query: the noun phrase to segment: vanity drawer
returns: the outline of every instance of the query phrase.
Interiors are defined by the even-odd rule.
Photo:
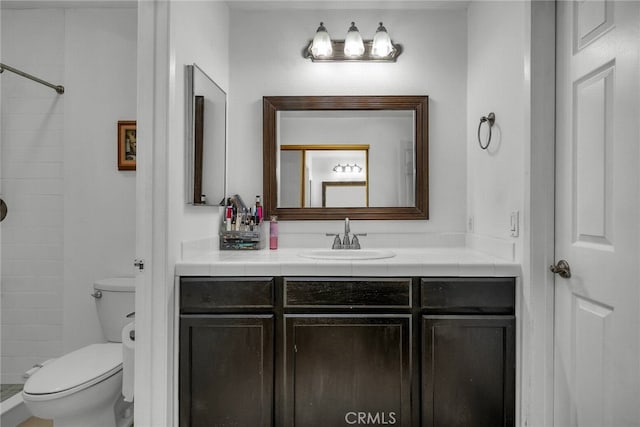
[[[284,278],[284,307],[383,307],[406,308],[411,307],[411,278],[360,278],[356,279],[346,278],[306,278]]]
[[[421,306],[426,312],[434,314],[515,314],[515,278],[422,278],[421,283]]]
[[[208,309],[231,308],[270,308],[274,306],[274,279],[269,277],[227,278],[207,277],[182,277],[180,291],[180,313],[187,313],[202,312]]]

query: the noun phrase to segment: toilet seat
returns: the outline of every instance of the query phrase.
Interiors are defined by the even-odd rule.
[[[30,400],[39,401],[58,399],[88,388],[116,374],[122,370],[122,343],[102,343],[100,344],[93,344],[79,349],[52,361],[41,368],[32,375],[25,384],[23,391],[24,397]]]

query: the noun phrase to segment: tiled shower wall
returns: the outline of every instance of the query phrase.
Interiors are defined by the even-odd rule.
[[[65,94],[59,95],[51,89],[6,71],[2,75],[1,171],[1,197],[7,202],[9,214],[1,226],[1,366],[3,383],[22,383],[22,373],[35,364],[91,343],[103,341],[94,301],[91,297],[93,283],[100,278],[132,275],[135,244],[135,171],[118,171],[117,166],[117,121],[136,119],[136,101],[137,15],[135,7],[92,7],[88,1],[82,7],[41,9],[2,9],[2,62],[54,83],[65,85]]]
[[[22,383],[21,373],[36,363],[58,355],[62,352],[63,326],[63,237],[64,192],[63,183],[64,134],[64,97],[45,87],[6,71],[2,74],[1,193],[8,206],[8,215],[2,223],[2,293],[1,297],[2,353],[2,383]],[[2,11],[2,62],[54,82],[62,81],[64,74],[64,13],[61,9],[25,13],[17,11]]]

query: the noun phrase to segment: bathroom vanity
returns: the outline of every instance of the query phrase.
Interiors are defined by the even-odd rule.
[[[221,254],[179,265],[179,417],[181,426],[336,426],[345,425],[452,426],[462,425],[515,426],[516,310],[516,283],[518,266],[463,249],[450,249],[449,253],[401,250],[395,258],[383,260],[345,261],[303,260],[292,251]]]

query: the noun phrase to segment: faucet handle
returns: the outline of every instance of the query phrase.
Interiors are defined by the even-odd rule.
[[[342,244],[340,239],[340,235],[339,234],[331,233],[326,233],[326,236],[334,236],[334,241],[332,247],[332,249],[340,249],[342,248]]]
[[[365,236],[368,234],[366,233],[354,233],[352,238],[350,247],[353,249],[361,249],[361,246],[359,242],[358,236]]]

